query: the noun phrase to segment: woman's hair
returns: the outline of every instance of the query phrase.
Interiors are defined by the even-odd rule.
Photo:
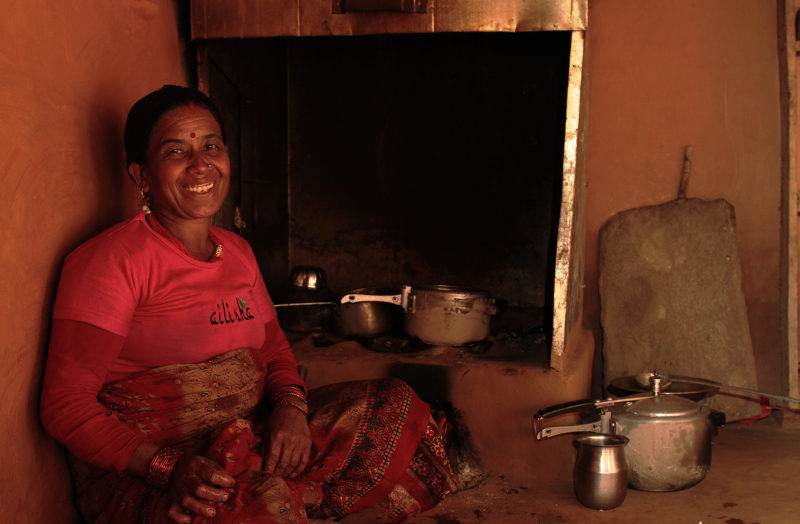
[[[148,94],[134,103],[129,112],[126,121],[124,135],[124,141],[127,163],[145,163],[146,153],[151,134],[157,122],[163,115],[171,110],[179,107],[193,104],[209,110],[217,121],[221,129],[224,141],[225,136],[224,123],[217,107],[209,97],[196,89],[173,85],[165,85],[159,89]]]

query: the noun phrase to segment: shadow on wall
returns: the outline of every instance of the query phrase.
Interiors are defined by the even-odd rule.
[[[95,206],[79,205],[61,211],[67,213],[83,213],[83,216],[63,217],[70,225],[67,234],[63,235],[55,253],[47,279],[45,299],[42,304],[40,319],[43,348],[36,361],[35,368],[40,370],[37,380],[32,381],[27,397],[29,409],[31,427],[38,427],[44,438],[48,438],[42,427],[39,418],[40,399],[44,378],[46,360],[49,349],[53,310],[57,289],[64,260],[68,254],[82,243],[117,222],[132,215],[138,207],[134,185],[126,174],[122,141],[125,116],[118,113],[117,106],[106,90],[97,92],[93,98],[96,102],[89,107],[85,122],[88,126],[84,129],[74,129],[74,133],[88,135],[92,150],[79,152],[78,158],[86,158],[89,163],[81,168],[67,170],[82,177],[63,186],[73,194],[73,202],[90,197],[93,189],[96,199]],[[64,448],[59,445],[62,455],[66,455]]]
[[[441,366],[401,363],[396,363],[389,368],[388,375],[393,378],[401,379],[411,386],[421,399],[430,404],[432,417],[443,427],[448,458],[455,474],[460,490],[472,488],[481,483],[488,475],[472,439],[470,430],[461,411],[457,408],[450,396],[451,382],[450,374],[454,369]]]
[[[97,92],[94,98],[95,102],[91,108],[91,113],[88,119],[89,128],[88,132],[94,147],[90,153],[92,161],[92,172],[97,178],[97,201],[95,214],[92,218],[92,226],[103,229],[132,215],[138,207],[137,195],[135,185],[127,173],[123,140],[125,114],[119,114],[119,104],[114,104],[106,92]]]

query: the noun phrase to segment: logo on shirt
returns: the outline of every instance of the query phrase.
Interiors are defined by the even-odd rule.
[[[215,305],[216,310],[211,313],[209,322],[213,325],[230,324],[253,319],[254,317],[249,307],[243,298],[237,297],[235,306],[222,299]]]

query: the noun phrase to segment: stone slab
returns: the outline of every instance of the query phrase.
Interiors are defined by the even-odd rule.
[[[734,207],[725,200],[686,199],[653,206],[627,210],[610,218],[600,231],[599,269],[605,384],[615,378],[655,369],[669,373],[715,380],[725,384],[751,388],[757,388],[755,364],[741,279],[741,268],[736,246]],[[760,413],[759,403],[724,395],[718,395],[708,400],[709,406],[724,411],[730,421]]]

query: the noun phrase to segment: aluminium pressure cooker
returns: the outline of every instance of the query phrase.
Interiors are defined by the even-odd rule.
[[[666,395],[661,392],[662,377],[654,373],[650,380],[652,388],[651,392],[620,398],[594,401],[582,400],[549,407],[539,411],[534,418],[534,429],[537,440],[565,433],[588,432],[622,435],[630,439],[625,451],[628,468],[628,481],[631,488],[647,491],[673,491],[687,488],[702,481],[711,466],[711,439],[717,428],[725,424],[725,414],[713,410],[678,395]],[[598,420],[578,425],[554,427],[543,427],[544,419],[571,413],[582,413],[599,414]]]

